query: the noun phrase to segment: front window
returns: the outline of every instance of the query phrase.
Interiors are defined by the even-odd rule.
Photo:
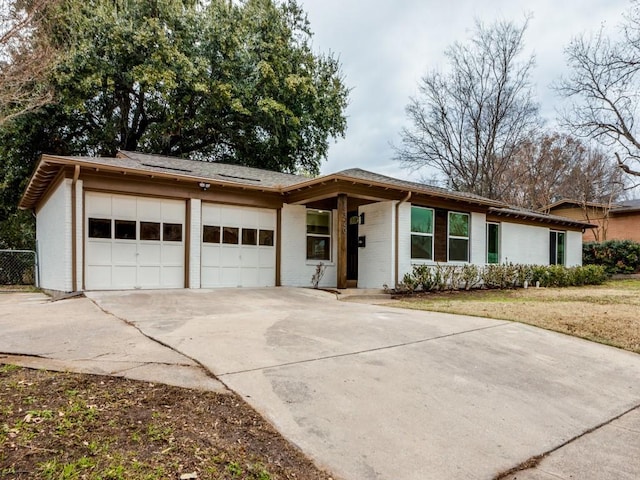
[[[486,223],[487,231],[487,236],[486,240],[487,250],[487,255],[486,262],[489,264],[498,264],[500,261],[500,256],[499,252],[500,248],[499,239],[499,223]]]
[[[564,265],[565,263],[566,232],[552,231],[550,233],[550,256],[549,263],[552,265]]]
[[[434,221],[434,209],[415,206],[411,206],[411,259],[429,260],[433,260],[433,243]]]
[[[448,221],[448,257],[449,261],[469,262],[469,214],[453,212],[449,212]]]
[[[331,212],[329,211],[308,209],[306,216],[306,240],[307,260],[325,260],[329,261],[331,257]]]

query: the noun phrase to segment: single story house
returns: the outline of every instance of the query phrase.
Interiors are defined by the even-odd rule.
[[[115,158],[42,156],[20,202],[20,208],[35,210],[41,288],[66,292],[86,290],[281,286],[310,286],[312,276],[321,262],[326,268],[321,287],[380,288],[395,285],[414,264],[515,263],[581,265],[582,232],[591,226],[582,221],[511,208],[499,201],[388,177],[356,168],[313,178],[245,167],[121,151]]]
[[[595,228],[586,230],[583,236],[583,241],[587,242],[611,240],[631,240],[640,243],[640,199],[628,200],[611,204],[592,202],[583,203],[575,200],[563,199],[548,206],[544,210],[550,213],[594,224]]]

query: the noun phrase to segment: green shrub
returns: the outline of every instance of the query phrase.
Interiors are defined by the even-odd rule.
[[[640,272],[640,243],[635,242],[628,240],[613,240],[604,242],[592,242],[583,244],[583,261],[584,265],[599,265],[604,266],[609,274]]]
[[[433,265],[414,265],[412,271],[404,275],[402,283],[396,287],[396,292],[410,293],[420,291],[470,290],[472,288],[508,289],[521,288],[525,286],[562,287],[602,284],[608,277],[606,267],[597,265],[589,265],[568,268],[560,265],[548,265],[550,266],[514,264],[492,264],[484,266],[469,264],[460,266],[456,265],[437,264]]]

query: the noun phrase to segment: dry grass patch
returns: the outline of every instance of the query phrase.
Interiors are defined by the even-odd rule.
[[[270,480],[287,479],[331,480],[331,475],[321,471],[295,447],[290,444],[237,395],[198,391],[119,378],[33,370],[0,364],[0,479],[23,479],[68,480],[90,479],[107,480],[224,479]]]
[[[525,323],[625,349],[640,354],[640,280],[625,280],[623,281],[611,281],[601,286],[566,288],[547,288],[498,291],[492,290],[430,294],[421,297],[405,299],[395,304],[399,307],[502,319]]]

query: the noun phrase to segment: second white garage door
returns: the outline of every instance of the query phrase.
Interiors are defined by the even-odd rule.
[[[275,285],[275,246],[276,210],[220,205],[202,204],[202,213],[201,287],[205,288],[224,287],[258,287]]]

